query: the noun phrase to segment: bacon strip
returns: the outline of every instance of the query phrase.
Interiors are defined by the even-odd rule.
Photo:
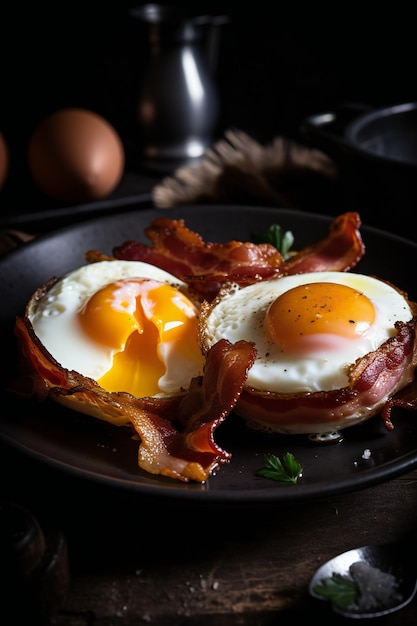
[[[188,393],[181,398],[174,419],[178,429],[172,423],[160,418],[159,414],[150,412],[147,408],[131,417],[132,423],[142,440],[139,450],[139,465],[152,474],[158,473],[185,481],[192,480],[204,483],[215,467],[230,460],[232,454],[221,449],[214,440],[214,432],[235,406],[245,383],[248,371],[256,357],[254,345],[243,341],[234,344],[222,339],[210,351],[205,365],[204,376],[193,379]],[[140,401],[146,404],[147,399]]]
[[[151,246],[130,240],[113,248],[113,255],[118,259],[142,261],[158,266],[190,284],[195,291],[209,297],[216,295],[222,283],[232,281],[248,283],[277,275],[283,262],[282,256],[274,246],[265,243],[257,245],[249,242],[231,241],[225,244],[205,242],[200,235],[185,227],[184,220],[174,220],[167,218],[157,218],[144,232],[152,244]]]
[[[283,275],[291,275],[310,272],[331,270],[332,271],[347,271],[353,268],[361,259],[365,252],[365,247],[360,234],[361,219],[357,212],[348,212],[339,216],[331,223],[328,236],[322,240],[306,247],[286,261],[282,270]]]
[[[285,262],[279,252],[272,245],[233,241],[223,244],[204,242],[200,235],[186,228],[183,220],[172,220],[168,218],[158,218],[145,230],[145,234],[151,240],[151,245],[129,241],[113,248],[114,258],[148,262],[165,270],[188,283],[190,287],[211,301],[216,295],[224,282],[236,282],[242,286],[276,276],[324,270],[347,271],[356,265],[365,253],[365,248],[359,230],[361,221],[358,213],[348,212],[337,217],[330,226],[329,235],[322,240],[303,249]]]
[[[116,393],[106,392],[93,380],[61,367],[45,349],[35,334],[28,318],[20,317],[16,319],[15,332],[19,342],[22,374],[12,392],[25,397],[35,397],[42,401],[48,397],[74,410],[80,411],[119,426],[130,424],[140,438],[138,457],[139,466],[150,473],[163,475],[186,482],[190,481],[205,482],[215,467],[230,460],[231,454],[221,449],[214,440],[215,430],[235,406],[245,383],[248,371],[256,358],[254,345],[244,341],[232,344],[226,340],[217,343],[208,354],[203,376],[192,379],[189,393],[167,398],[136,398],[126,393]]]

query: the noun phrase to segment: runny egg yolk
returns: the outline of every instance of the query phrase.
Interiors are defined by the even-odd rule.
[[[124,391],[140,397],[161,393],[160,381],[167,374],[170,358],[181,366],[182,362],[197,363],[202,359],[197,340],[197,319],[195,307],[187,297],[172,286],[158,281],[133,278],[127,278],[108,284],[93,294],[77,314],[82,328],[89,338],[98,344],[111,349],[113,356],[111,368],[97,381],[106,391]]]
[[[266,331],[271,340],[284,350],[310,349],[331,348],[332,342],[326,339],[331,335],[335,335],[346,340],[357,340],[373,325],[375,318],[375,310],[373,304],[364,294],[349,286],[328,282],[314,282],[295,287],[283,293],[272,302],[267,311],[264,322]]]

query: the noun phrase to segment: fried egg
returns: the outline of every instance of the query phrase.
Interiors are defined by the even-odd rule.
[[[39,298],[33,298],[28,308],[27,315],[39,340],[61,366],[93,379],[107,391],[127,392],[137,397],[153,396],[178,393],[187,389],[192,378],[202,373],[204,360],[198,341],[197,329],[198,309],[188,296],[186,284],[167,272],[144,262],[111,260],[94,263],[75,269],[58,280]]]
[[[223,337],[233,342],[243,339],[255,343],[258,358],[249,371],[245,386],[264,391],[289,394],[334,390],[348,385],[348,369],[357,359],[375,350],[397,332],[393,324],[400,320],[406,322],[412,318],[412,311],[405,295],[389,284],[376,278],[361,274],[342,272],[315,272],[262,281],[243,288],[232,287],[220,295],[203,317],[201,331],[203,351]]]

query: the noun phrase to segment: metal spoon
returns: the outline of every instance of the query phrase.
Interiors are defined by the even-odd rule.
[[[364,606],[358,601],[347,607],[343,607],[332,601],[332,609],[337,613],[345,617],[357,619],[379,617],[399,610],[406,606],[413,598],[417,590],[417,561],[413,556],[414,549],[411,541],[404,540],[387,544],[365,546],[347,551],[329,560],[318,569],[310,581],[309,590],[310,595],[321,600],[329,600],[319,593],[320,588],[326,580],[331,579],[335,574],[350,578],[349,569],[352,564],[361,563],[361,567],[366,570],[367,566],[392,575],[397,585],[395,592],[386,606],[384,601],[376,602],[374,607]]]

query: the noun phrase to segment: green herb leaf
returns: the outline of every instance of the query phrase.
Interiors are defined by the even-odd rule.
[[[256,474],[263,477],[278,481],[297,483],[298,478],[302,475],[302,467],[296,460],[292,454],[287,452],[281,459],[276,455],[272,454],[265,454],[265,466],[257,471]]]
[[[294,241],[294,237],[292,231],[284,231],[280,225],[272,224],[266,233],[253,233],[250,235],[252,243],[259,244],[264,243],[268,243],[274,246],[280,252],[284,259],[286,259],[290,256],[289,252]]]
[[[356,583],[347,577],[337,573],[333,573],[331,577],[323,579],[319,585],[313,589],[315,593],[330,601],[339,608],[344,609],[353,604],[357,601],[359,594],[359,589]]]

